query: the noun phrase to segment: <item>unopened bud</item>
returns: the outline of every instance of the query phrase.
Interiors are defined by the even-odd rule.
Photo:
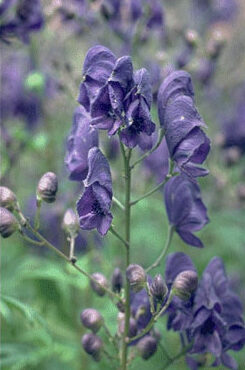
[[[196,290],[198,282],[198,277],[196,272],[195,271],[187,270],[188,271],[184,271],[177,275],[177,276],[174,281],[173,286],[173,290],[174,294],[178,296],[180,299],[184,300],[188,300],[193,292]]]
[[[128,337],[130,337],[131,338],[136,336],[137,332],[137,323],[135,319],[131,317],[130,316],[129,324]],[[118,330],[120,334],[122,334],[124,333],[125,325],[125,316],[126,315],[122,314],[119,320]]]
[[[6,238],[10,236],[16,231],[18,230],[19,226],[18,222],[14,215],[8,210],[6,208],[0,207],[0,233],[3,238]]]
[[[111,282],[112,286],[112,290],[115,292],[121,293],[120,292],[123,286],[123,277],[120,269],[119,268],[115,268],[112,277]]]
[[[224,159],[225,163],[227,166],[231,166],[237,163],[239,160],[241,156],[241,152],[239,148],[235,146],[233,146],[231,147],[226,149],[224,153]]]
[[[215,59],[220,56],[221,51],[225,44],[225,38],[223,32],[222,32],[219,30],[215,30],[211,36],[208,42],[207,48],[207,52],[210,57],[210,58]]]
[[[157,343],[156,339],[149,335],[148,335],[144,337],[138,342],[137,347],[142,358],[145,360],[149,359],[155,353],[157,349]]]
[[[138,292],[144,288],[146,281],[146,275],[144,270],[140,265],[134,264],[130,264],[132,265],[129,265],[126,271],[126,275],[127,279],[129,282],[131,287],[134,292]]]
[[[44,201],[48,203],[51,203],[55,201],[58,188],[58,183],[57,176],[52,172],[48,172],[43,175],[39,181],[37,189],[37,195]]]
[[[188,45],[192,47],[196,46],[198,44],[199,38],[198,33],[194,30],[188,29],[185,33],[185,40],[187,44]]]
[[[2,186],[0,188],[0,206],[5,208],[9,210],[9,211],[13,211],[15,207],[17,201],[16,196],[9,188]]]
[[[90,333],[86,333],[82,338],[82,345],[84,349],[88,354],[92,356],[95,361],[100,361],[101,357],[101,351],[103,344],[102,345],[102,341],[97,335]]]
[[[87,328],[93,331],[93,333],[97,333],[103,324],[103,318],[100,313],[96,310],[92,308],[88,308],[83,311],[80,316],[82,324]]]
[[[106,292],[104,288],[103,287],[107,288],[108,286],[108,282],[106,278],[103,274],[99,273],[96,273],[92,274],[92,276],[98,283],[98,284],[95,282],[91,280],[91,286],[94,291],[100,296],[104,296]]]
[[[162,302],[166,296],[167,295],[168,289],[165,282],[160,274],[159,274],[155,276],[155,277],[150,288],[151,293],[154,298],[160,302]]]
[[[72,235],[72,236],[76,236],[79,230],[79,223],[78,218],[75,212],[70,208],[65,212],[62,225],[66,233]]]

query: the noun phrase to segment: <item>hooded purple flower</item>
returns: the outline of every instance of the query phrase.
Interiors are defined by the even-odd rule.
[[[174,71],[168,75],[160,87],[158,95],[158,112],[160,124],[166,131],[166,139],[169,151],[171,157],[182,172],[193,178],[207,175],[209,171],[197,166],[197,164],[202,164],[208,155],[210,148],[210,141],[201,129],[205,125],[203,121],[195,107],[194,100],[194,93],[190,75],[184,71]]]
[[[91,119],[89,115],[82,106],[76,108],[74,114],[73,119],[73,123],[71,131],[69,136],[67,140],[67,151],[65,159],[65,163],[69,174],[69,179],[76,181],[81,181],[85,179],[87,175],[88,171],[88,151],[93,147],[98,146],[98,131],[88,126]]]
[[[188,301],[181,301],[175,296],[168,310],[168,328],[185,333],[189,342],[193,342],[193,345],[186,358],[187,362],[191,370],[197,370],[202,363],[203,358],[199,360],[193,355],[209,353],[215,355],[215,360],[211,366],[216,366],[223,365],[231,369],[238,369],[234,359],[226,353],[229,349],[240,350],[243,346],[245,342],[245,329],[242,317],[242,308],[240,300],[231,290],[228,280],[226,276],[223,264],[220,258],[214,257],[205,270],[196,292],[191,297]],[[183,253],[174,253],[169,256],[166,263],[166,282],[170,286],[177,275],[184,270],[195,270],[190,258]]]
[[[191,328],[191,337],[194,338],[194,342],[191,353],[204,353],[209,352],[213,354],[216,359],[213,366],[217,366],[221,364],[231,369],[238,369],[235,361],[226,352],[230,349],[239,351],[245,345],[245,329],[244,322],[242,318],[242,306],[239,297],[231,291],[222,260],[215,256],[210,262],[205,270],[194,299],[194,306],[193,310],[194,318]]]
[[[77,210],[79,217],[80,225],[82,229],[89,230],[96,228],[101,235],[105,235],[110,227],[113,218],[110,210],[112,199],[112,186],[111,175],[109,165],[106,159],[99,149],[93,146],[88,153],[88,173],[86,178],[84,181],[85,188],[83,193],[77,204]]]
[[[127,104],[126,113],[126,126],[120,133],[120,138],[123,143],[130,148],[134,148],[137,144],[142,150],[146,150],[151,148],[153,144],[153,139],[152,135],[155,130],[155,124],[151,121],[150,109],[152,101],[152,93],[150,80],[150,76],[146,69],[142,69],[138,70],[134,73],[134,86],[127,99],[126,106]]]
[[[200,230],[208,223],[207,210],[201,199],[201,195],[199,187],[197,184],[191,181],[184,175],[180,175],[170,179],[164,187],[164,196],[167,213],[170,224],[174,226],[176,231],[184,242],[192,246],[199,247],[203,247],[201,240],[194,235],[193,232]]]
[[[80,86],[80,91],[78,99],[78,102],[85,107],[88,112],[92,103],[97,96],[99,92],[101,87],[105,85],[113,69],[116,59],[115,55],[107,48],[101,45],[97,45],[89,49],[86,55],[83,67],[83,79]]]
[[[91,106],[91,115],[92,119],[90,124],[98,128],[103,129],[107,129],[109,134],[114,134],[117,130],[123,123],[122,113],[124,109],[123,103],[125,98],[131,87],[133,82],[133,68],[131,58],[127,56],[124,56],[116,60],[114,67],[106,83],[99,91]]]

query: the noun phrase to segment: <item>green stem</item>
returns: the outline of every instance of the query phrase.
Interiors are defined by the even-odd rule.
[[[175,226],[171,225],[168,228],[168,230],[166,242],[163,249],[161,253],[152,265],[151,265],[145,270],[147,273],[151,270],[159,265],[161,261],[165,256],[171,243],[172,238],[174,231],[174,227]]]
[[[125,211],[125,207],[124,206],[117,198],[113,196],[113,198],[112,199],[116,206],[117,205],[121,210]]]
[[[40,226],[40,213],[42,204],[42,200],[41,199],[37,199],[36,204],[37,206],[35,215],[34,226],[35,230],[38,230]]]
[[[103,327],[108,337],[110,342],[113,343],[113,344],[116,349],[117,350],[118,350],[118,346],[117,342],[115,338],[111,333],[109,329],[105,323],[104,322]]]
[[[169,173],[162,182],[157,185],[152,189],[137,199],[131,202],[131,206],[135,205],[136,204],[140,201],[150,196],[158,190],[167,183],[167,181],[172,177]]]
[[[121,142],[121,149],[123,157],[124,163],[125,187],[125,239],[128,244],[126,250],[126,270],[130,263],[130,210],[131,181],[131,172],[130,165],[131,149],[128,150],[128,154],[126,154],[123,144]],[[126,278],[125,296],[126,300],[125,305],[125,324],[122,341],[121,365],[121,370],[127,370],[127,361],[128,345],[127,340],[129,330],[130,310],[130,287],[129,283]]]
[[[145,153],[140,157],[131,165],[130,169],[132,169],[143,160],[149,155],[157,149],[160,145],[165,134],[165,130],[162,128],[160,128],[159,132],[159,136],[157,141],[155,145],[153,146],[151,150],[150,150]]]
[[[174,357],[168,360],[168,361],[164,366],[164,367],[160,369],[164,370],[167,369],[171,364],[186,354],[192,347],[193,343],[190,343],[189,345],[182,350]]]
[[[77,260],[73,258],[75,258],[74,255],[75,239],[73,236],[70,236],[70,246],[69,257],[70,261],[74,261]]]
[[[30,243],[35,245],[40,246],[44,245],[44,243],[39,241],[34,240],[31,238],[30,238],[26,235],[20,230],[20,233],[23,239]]]
[[[127,249],[129,245],[127,241],[112,227],[114,226],[111,226],[109,230],[112,234],[118,238],[125,246]]]
[[[139,334],[132,338],[128,338],[127,342],[130,343],[142,337],[150,331],[155,323],[162,314],[166,311],[168,307],[171,302],[173,294],[170,292],[168,299],[166,303],[161,310],[160,310],[154,315],[153,315],[151,319],[147,325]]]
[[[25,227],[31,231],[33,235],[37,237],[42,243],[42,245],[44,245],[53,251],[70,264],[78,271],[92,281],[97,284],[102,286],[105,291],[111,296],[122,302],[123,302],[121,297],[117,294],[112,291],[108,288],[103,285],[103,286],[91,275],[84,270],[78,266],[77,266],[75,262],[71,261],[69,257],[67,256],[53,245],[41,235],[38,231],[33,228],[27,219],[25,219]],[[23,214],[22,215],[24,218]]]

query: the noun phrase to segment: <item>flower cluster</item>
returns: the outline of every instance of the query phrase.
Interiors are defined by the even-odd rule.
[[[194,93],[190,75],[184,71],[174,71],[168,75],[161,85],[158,95],[158,110],[160,125],[166,130],[166,139],[171,159],[176,163],[179,170],[192,178],[208,175],[208,171],[196,165],[202,164],[208,155],[210,148],[210,141],[202,130],[205,125],[196,108],[194,102]]]
[[[245,326],[242,317],[242,306],[239,297],[231,290],[227,276],[221,259],[215,256],[209,263],[204,272],[197,289],[186,302],[175,296],[168,310],[168,329],[172,329],[178,331],[186,337],[189,343],[193,343],[186,358],[188,364],[191,369],[195,370],[205,361],[204,357],[198,359],[196,355],[202,355],[210,353],[214,356],[212,366],[217,366],[222,365],[231,369],[237,369],[236,361],[226,352],[229,350],[241,350],[245,343]],[[188,269],[194,270],[195,269],[189,257],[182,253],[174,253],[169,256],[166,263],[166,281],[170,287],[176,275],[181,271]]]
[[[155,129],[155,124],[151,121],[150,109],[152,101],[150,78],[148,73],[144,68],[133,72],[133,68],[131,58],[126,56],[117,59],[110,50],[102,46],[95,46],[89,50],[84,61],[83,72],[83,80],[80,87],[80,93],[77,101],[90,113],[91,117],[90,125],[99,129],[108,130],[108,135],[113,135],[118,132],[121,140],[127,147],[132,148],[138,145],[144,150],[152,147],[152,135]]]

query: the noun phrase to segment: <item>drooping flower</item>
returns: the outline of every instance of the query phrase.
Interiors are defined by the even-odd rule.
[[[67,140],[67,151],[65,159],[65,163],[68,171],[70,180],[78,181],[82,181],[86,178],[88,171],[88,153],[90,148],[98,146],[98,132],[94,128],[90,127],[89,123],[91,119],[90,116],[82,106],[76,108],[73,117],[73,123],[71,131],[69,136]]]
[[[194,235],[193,232],[198,231],[204,227],[209,221],[206,208],[201,199],[201,195],[199,187],[197,184],[189,180],[187,176],[183,175],[174,177],[168,181],[164,188],[164,194],[166,210],[170,224],[174,226],[176,231],[184,242],[192,246],[199,247],[203,247],[201,240]]]
[[[150,111],[152,100],[152,91],[151,87],[150,76],[146,69],[142,69],[138,70],[134,73],[134,85],[127,99],[126,104],[126,127],[120,133],[120,138],[123,143],[130,148],[134,148],[137,144],[142,150],[146,150],[151,148],[153,144],[153,140],[152,135],[155,130],[155,125],[152,121]]]
[[[210,148],[210,141],[200,127],[205,126],[204,122],[196,109],[193,98],[194,94],[190,75],[184,71],[176,71],[169,74],[160,87],[158,95],[158,112],[160,124],[166,131],[166,140],[170,155],[180,170],[192,178],[208,175],[208,171],[196,165],[202,164],[208,155]]]
[[[109,165],[106,159],[99,149],[93,146],[88,153],[88,173],[86,178],[84,181],[85,188],[83,193],[77,204],[77,210],[79,217],[80,226],[82,229],[89,230],[96,228],[101,235],[105,235],[110,227],[112,220],[112,215],[110,211],[112,199],[112,183]]]
[[[78,102],[85,107],[86,110],[89,111],[92,103],[97,96],[99,92],[101,87],[104,86],[112,72],[116,59],[115,55],[107,48],[101,45],[97,45],[89,49],[86,55],[83,67],[83,77],[82,81],[80,85],[80,91],[78,99]]]
[[[231,369],[237,369],[236,361],[226,352],[231,349],[238,351],[245,345],[245,329],[244,322],[242,318],[242,309],[241,302],[238,296],[232,291],[221,259],[215,256],[210,262],[204,272],[202,278],[196,291],[192,295],[188,301],[182,301],[178,298],[174,297],[168,309],[168,329],[172,329],[185,335],[189,343],[193,343],[192,347],[188,352],[186,359],[188,366],[193,370],[197,370],[201,365],[205,365],[205,357],[196,358],[197,354],[201,356],[210,353],[215,357],[212,364],[213,367],[222,365]],[[190,269],[195,270],[190,258],[183,253],[175,253],[168,256],[166,266],[166,281],[170,288],[176,276],[182,271]]]

